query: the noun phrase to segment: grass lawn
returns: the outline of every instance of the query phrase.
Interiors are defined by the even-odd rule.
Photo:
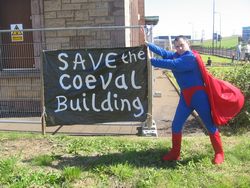
[[[171,147],[171,141],[170,137],[164,138],[151,138],[131,136],[132,137],[106,137],[102,136],[96,137],[86,136],[76,137],[63,135],[43,136],[36,134],[6,133],[0,133],[0,185],[4,187],[94,187],[140,187],[144,188],[173,187],[250,187],[250,150],[249,133],[239,136],[222,136],[225,153],[225,162],[218,166],[211,163],[213,152],[208,136],[183,137],[182,160],[178,162],[161,162],[161,157]]]
[[[238,36],[234,35],[236,36],[224,37],[222,38],[221,42],[217,42],[217,47],[221,46],[222,48],[235,49],[238,43]],[[202,44],[200,41],[198,42],[193,43],[193,45],[200,45],[206,47],[212,47],[212,41],[211,39],[209,40],[205,40]],[[216,46],[216,41],[214,44],[215,48]]]
[[[232,62],[232,60],[228,58],[225,58],[217,56],[209,55],[201,54],[202,59],[205,64],[207,63],[208,56],[209,57],[210,57],[212,61],[212,65],[216,65],[214,66],[221,64],[229,64],[233,65]]]

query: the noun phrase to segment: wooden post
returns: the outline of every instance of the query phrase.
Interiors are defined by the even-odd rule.
[[[44,116],[43,114],[41,118],[41,122],[42,128],[41,126],[42,130],[42,135],[46,135],[46,127],[44,117]]]
[[[42,107],[41,122],[41,126],[42,134],[45,135],[46,133],[46,125],[44,117],[45,119],[45,109],[44,94],[44,86],[43,71],[43,51],[42,51],[40,57],[41,60],[40,63],[41,76],[40,74],[41,82],[41,103]]]

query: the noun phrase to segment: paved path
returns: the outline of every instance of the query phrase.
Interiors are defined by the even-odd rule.
[[[160,137],[169,136],[171,132],[171,125],[172,121],[179,98],[178,94],[173,86],[167,77],[163,74],[161,69],[157,69],[153,71],[153,93],[161,94],[161,97],[153,96],[153,118],[156,122],[158,135]],[[132,124],[127,125],[119,124],[120,125],[114,124],[110,125],[106,124],[94,125],[80,125],[60,126],[46,127],[46,133],[50,134],[65,133],[71,135],[130,135],[134,135],[138,134],[138,129],[142,126],[139,124]],[[36,118],[1,119],[0,120],[0,131],[11,131],[34,132],[42,132],[40,118],[36,117]],[[192,134],[203,133],[197,120],[192,116],[190,116],[185,126],[184,133],[187,134]],[[22,121],[22,123],[16,123],[16,121]],[[24,123],[28,120],[31,123]],[[4,123],[1,121],[6,121]]]
[[[171,133],[171,126],[172,122],[179,99],[179,95],[176,89],[161,69],[157,69],[159,70],[154,70],[154,80],[153,91],[157,92],[157,91],[161,92],[161,97],[154,97],[153,100],[153,113],[154,121],[155,119],[157,125],[158,135],[160,137],[165,136],[169,136]],[[184,128],[183,133],[187,135],[198,134],[203,134],[203,130],[198,120],[192,116],[190,116],[187,121]]]

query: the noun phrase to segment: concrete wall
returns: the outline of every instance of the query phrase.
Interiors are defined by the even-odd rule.
[[[125,6],[124,0],[102,0],[101,2],[97,0],[44,0],[44,5],[43,9],[44,15],[44,28],[67,27],[78,27],[101,26],[121,26],[125,25]],[[72,30],[66,30],[68,31],[52,32],[46,32],[45,39],[46,44],[59,44],[57,43],[63,44],[55,48],[73,48],[77,46],[86,47],[104,47],[121,46],[125,46],[125,30],[114,31],[94,30],[84,30],[80,31]]]
[[[38,77],[28,76],[30,77],[22,77],[24,78],[16,77],[9,77],[1,78],[0,81],[1,88],[0,93],[2,101],[3,100],[9,100],[13,99],[20,100],[40,99],[41,95],[41,87],[40,78]]]
[[[6,117],[35,116],[39,116],[42,110],[41,103],[41,95],[42,95],[40,74],[34,72],[22,70],[14,73],[14,71],[8,71],[0,72],[0,117]]]

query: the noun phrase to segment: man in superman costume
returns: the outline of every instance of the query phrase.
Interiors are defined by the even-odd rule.
[[[230,100],[224,99],[218,102],[214,99],[218,97],[214,97],[210,87],[211,80],[207,79],[209,73],[207,73],[200,57],[197,52],[191,51],[187,40],[184,36],[178,36],[174,41],[176,52],[168,51],[153,44],[146,42],[146,44],[151,51],[161,56],[163,58],[151,58],[151,64],[156,67],[168,69],[172,71],[181,90],[180,98],[172,124],[172,148],[162,159],[165,161],[179,160],[180,156],[182,136],[182,130],[185,122],[194,109],[199,115],[206,127],[215,153],[214,158],[212,161],[215,164],[221,164],[224,160],[224,153],[219,131],[215,123],[225,123],[239,112],[243,105],[244,101],[244,96],[240,101],[230,98],[232,102],[237,102],[236,108],[234,107],[230,113],[226,112],[220,113],[221,109],[227,108],[227,106],[222,106]],[[235,96],[241,94],[236,88]],[[220,106],[217,110],[214,100]],[[223,87],[219,95],[226,91]],[[216,86],[216,90],[221,88]],[[217,121],[218,119],[224,122]],[[233,95],[229,94],[231,98],[232,96]]]

